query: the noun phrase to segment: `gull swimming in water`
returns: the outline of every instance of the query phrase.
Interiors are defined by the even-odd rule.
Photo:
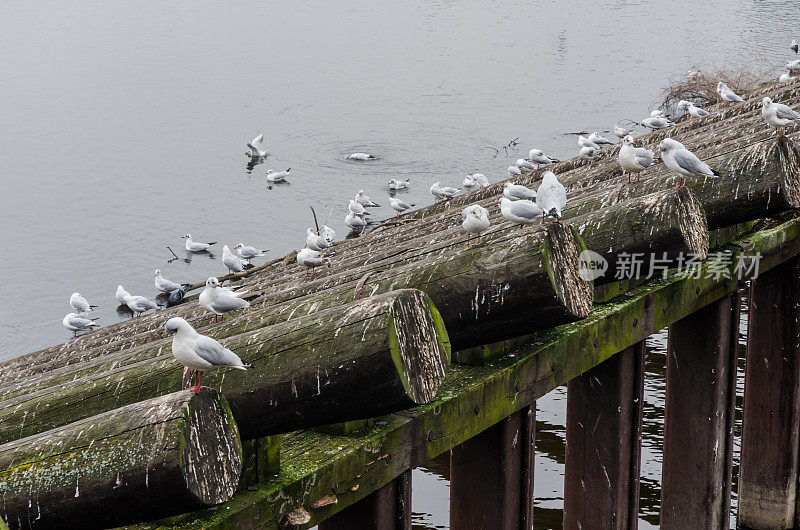
[[[142,296],[136,295],[130,295],[125,298],[125,303],[134,313],[136,317],[149,310],[156,310],[158,307],[156,303]]]
[[[445,186],[441,186],[439,181],[436,181],[431,187],[429,191],[435,197],[436,201],[443,200],[448,200],[460,191],[460,189]]]
[[[409,203],[397,198],[390,198],[390,204],[391,208],[397,212],[396,216],[399,216],[401,213],[411,209],[416,204]]]
[[[592,141],[586,138],[582,135],[578,135],[578,144],[580,148],[587,147],[592,148],[598,150],[600,149],[599,145]]]
[[[617,124],[617,125],[614,126],[613,131],[615,136],[616,136],[621,140],[625,138],[625,136],[631,135],[633,131],[630,129],[625,128]]]
[[[74,292],[70,297],[69,302],[71,307],[79,313],[85,313],[91,311],[98,306],[95,305],[90,305],[88,301],[81,295],[77,292]]]
[[[558,160],[550,157],[545,154],[542,150],[536,148],[530,149],[528,160],[537,165],[536,169],[538,170],[541,166],[546,166],[558,162]]]
[[[321,256],[320,252],[308,248],[304,248],[297,252],[296,262],[306,267],[306,273],[307,275],[310,269],[312,279],[316,268],[329,263],[329,259]]]
[[[601,136],[595,131],[590,134],[588,138],[589,141],[594,143],[600,146],[605,145],[613,145],[614,143],[605,137]]]
[[[366,226],[365,220],[352,212],[349,212],[345,219],[345,223],[351,230],[359,232],[363,230]]]
[[[489,186],[489,182],[487,178],[484,174],[480,173],[473,173],[469,175],[474,179],[474,180],[476,184],[480,187],[485,187]]]
[[[268,154],[265,147],[263,145],[263,134],[258,134],[252,141],[247,143],[246,145],[250,151],[246,154],[252,158],[258,159],[265,158]]]
[[[350,212],[354,214],[359,216],[363,216],[367,214],[366,209],[360,203],[353,199],[351,199],[348,204],[348,208]]]
[[[634,138],[628,134],[624,139],[618,155],[618,161],[623,170],[623,176],[628,173],[628,184],[631,184],[631,173],[638,174],[651,166],[654,162],[653,153],[647,149],[635,146]],[[639,182],[638,175],[636,182]]]
[[[319,234],[326,239],[326,241],[332,245],[335,240],[336,234],[334,230],[326,225],[323,225],[320,229]]]
[[[244,295],[247,291],[241,291],[237,292],[225,287],[221,287],[219,280],[215,277],[210,277],[206,282],[205,288],[198,298],[198,302],[201,307],[215,314],[214,322],[218,321],[217,317],[221,316],[224,321],[224,315],[229,312],[249,307],[250,303],[246,300],[239,298]]]
[[[180,238],[186,239],[185,249],[190,252],[199,252],[208,251],[209,247],[217,243],[216,241],[212,242],[197,242],[192,240],[191,234],[186,234]]]
[[[186,294],[191,288],[192,284],[185,283],[180,286],[177,290],[171,292],[165,304],[166,308],[172,307],[181,303],[184,298]]]
[[[411,179],[400,180],[392,178],[388,183],[388,188],[391,190],[395,190],[404,189],[408,188]]]
[[[800,119],[800,114],[786,105],[774,102],[768,97],[764,97],[762,101],[762,116],[769,125],[776,129],[776,136],[781,136],[785,134],[784,129],[786,126],[791,125]]]
[[[226,348],[213,338],[199,334],[185,319],[178,317],[173,317],[166,322],[165,328],[168,333],[175,333],[172,342],[172,351],[174,358],[188,369],[195,371],[195,384],[189,389],[197,394],[200,390],[202,377],[204,371],[216,368],[225,367],[244,370],[252,366],[242,362],[240,358],[230,350]]]
[[[512,165],[507,168],[507,172],[510,176],[514,176],[521,175],[522,173],[520,169],[515,165]]]
[[[654,130],[664,128],[671,127],[675,124],[668,119],[660,116],[655,116],[657,117],[652,117],[642,120],[641,125]]]
[[[223,246],[222,262],[225,267],[227,267],[229,274],[236,272],[240,272],[244,271],[245,265],[245,261],[231,251],[227,245]]]
[[[498,202],[502,216],[515,224],[519,224],[521,229],[527,225],[531,225],[538,221],[539,217],[543,212],[537,204],[529,200],[522,200],[512,201],[506,197],[501,197]]]
[[[682,144],[674,139],[666,138],[659,144],[658,148],[661,153],[662,160],[667,167],[680,175],[680,182],[675,188],[682,187],[684,176],[696,176],[717,177],[721,175],[715,171],[702,161]]]
[[[352,154],[347,157],[348,159],[362,161],[375,160],[379,158],[375,156],[370,154],[358,152]]]
[[[323,236],[316,234],[313,228],[307,228],[306,246],[311,249],[317,251],[322,251],[332,246]]]
[[[475,235],[479,238],[490,227],[489,214],[488,210],[480,205],[475,204],[466,207],[462,211],[463,222],[462,227],[467,233],[468,237],[467,242],[469,248],[471,236]]]
[[[566,206],[567,198],[565,187],[558,180],[555,174],[551,171],[545,171],[542,182],[537,190],[536,205],[543,211],[543,215],[552,216],[559,223],[562,216],[562,209]]]
[[[164,278],[161,273],[160,269],[156,269],[154,275],[154,283],[157,290],[162,293],[169,293],[176,290],[180,288],[180,284],[171,281]]]
[[[73,338],[77,337],[77,332],[100,326],[93,320],[97,319],[89,319],[84,317],[77,313],[69,313],[62,319],[62,325],[67,329],[73,332]]]
[[[359,190],[355,196],[355,200],[360,204],[365,207],[377,207],[380,205],[373,201],[365,194],[364,194],[363,190]]]
[[[266,173],[266,177],[268,182],[273,183],[285,182],[290,173],[291,167],[290,167],[283,171],[276,172],[269,168]]]
[[[723,81],[719,81],[716,89],[721,98],[725,101],[732,102],[740,102],[744,101],[742,97],[733,92]]]
[[[260,250],[256,248],[251,246],[247,246],[242,243],[239,243],[233,247],[233,251],[241,258],[247,260],[248,265],[252,259],[266,255],[269,249]]]
[[[528,160],[523,159],[519,159],[514,163],[517,167],[523,170],[534,171],[538,169],[536,165]]]
[[[507,198],[513,201],[528,199],[535,199],[537,193],[523,185],[515,184],[507,181],[503,186],[503,195]]]
[[[126,298],[132,295],[129,292],[124,289],[122,285],[118,285],[115,296],[116,300],[121,304],[125,304],[126,302]]]
[[[599,148],[586,146],[580,148],[579,153],[580,158],[588,161],[595,158],[599,152]]]
[[[472,174],[469,174],[464,178],[463,182],[463,186],[469,188],[476,186],[476,182]]]

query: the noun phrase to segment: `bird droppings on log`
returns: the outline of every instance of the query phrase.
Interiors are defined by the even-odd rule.
[[[219,504],[228,500],[235,492],[242,466],[242,450],[237,428],[225,399],[212,390],[205,388],[199,394],[183,391],[136,403],[45,432],[0,446],[0,512],[11,528],[100,528],[144,521]]]

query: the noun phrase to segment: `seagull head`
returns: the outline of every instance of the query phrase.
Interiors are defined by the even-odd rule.
[[[187,233],[188,234],[186,234],[180,237],[183,239],[191,239],[191,235]]]
[[[206,286],[209,287],[219,287],[220,285],[218,278],[214,277],[209,277],[206,282]]]
[[[182,329],[192,329],[189,323],[184,319],[180,317],[173,317],[168,320],[165,325],[165,329],[168,333],[172,334],[177,332]]]
[[[679,142],[670,138],[665,138],[658,146],[658,150],[664,153],[676,148],[683,147]]]
[[[239,249],[244,247],[244,244],[242,243],[237,243],[233,248],[234,250]]]
[[[634,138],[630,135],[626,135],[623,140],[623,144],[626,145],[635,145],[634,142]]]
[[[156,269],[153,276],[158,277],[161,273],[160,269]]]
[[[764,97],[762,101],[762,105],[765,109],[770,107],[773,103],[770,97]]]

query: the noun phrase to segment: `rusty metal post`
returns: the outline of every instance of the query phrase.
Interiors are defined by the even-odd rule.
[[[800,443],[800,319],[800,258],[793,258],[752,281],[750,291],[741,456],[738,492],[738,524],[745,528],[796,528],[797,512],[798,450]]]
[[[533,490],[535,435],[535,405],[534,403],[452,449],[450,461],[450,526],[453,530],[487,528],[502,530],[531,530],[533,526]]]
[[[569,382],[568,387],[563,528],[636,529],[638,524],[640,464],[645,352],[644,341],[626,349]]]
[[[729,529],[734,414],[739,313],[739,296],[737,292],[694,313],[670,326],[667,349],[664,445],[660,523],[664,530],[686,528]]]
[[[411,470],[408,470],[381,488],[371,493],[361,500],[319,523],[318,530],[411,530]]]

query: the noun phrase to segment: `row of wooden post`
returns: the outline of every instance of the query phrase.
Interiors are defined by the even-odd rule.
[[[666,359],[666,388],[660,524],[663,529],[694,528],[729,529],[740,296],[735,292],[670,326]],[[751,282],[737,516],[738,528],[790,528],[800,524],[797,507],[800,442],[800,258],[795,257],[768,271]],[[638,521],[645,350],[644,342],[634,345],[568,383],[567,427],[563,528],[636,529]],[[533,528],[533,490],[535,410],[534,403],[451,450],[450,527],[455,530],[475,528],[513,530]],[[411,528],[411,478],[410,471],[320,525],[321,530],[353,528],[395,530]]]

